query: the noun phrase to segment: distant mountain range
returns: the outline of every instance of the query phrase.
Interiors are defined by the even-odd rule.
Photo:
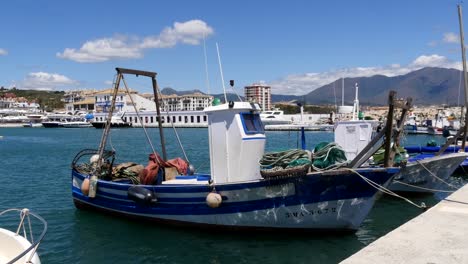
[[[345,104],[352,105],[355,95],[354,83],[358,83],[359,89],[359,100],[361,105],[386,105],[388,100],[388,94],[391,89],[397,91],[397,97],[402,98],[413,97],[413,105],[424,105],[441,104],[456,105],[459,97],[459,89],[461,73],[459,70],[442,68],[427,67],[407,74],[393,77],[389,77],[381,75],[377,75],[370,77],[348,78],[344,78],[344,92]],[[335,94],[336,92],[337,102],[341,104],[342,87],[341,80],[336,80],[335,82],[321,87],[305,95],[305,100],[310,104],[335,104]],[[464,93],[462,84],[460,91],[460,103],[464,104]]]
[[[461,72],[459,70],[442,68],[428,67],[403,75],[392,77],[377,75],[370,77],[344,78],[344,97],[346,105],[352,105],[355,94],[355,83],[358,83],[359,89],[359,100],[361,105],[386,105],[389,91],[394,89],[397,93],[397,97],[403,98],[412,97],[414,105],[427,105],[442,104],[455,105],[459,102],[464,105],[464,97],[463,82],[460,83]],[[320,105],[329,104],[341,104],[342,92],[342,82],[340,78],[336,81],[318,88],[301,96],[272,94],[272,102],[289,101],[297,100],[304,101],[308,104]],[[198,92],[203,93],[199,90],[185,91],[179,91],[169,88],[163,88],[162,94],[176,94],[180,95]],[[238,99],[236,94],[228,94],[228,100]],[[216,98],[224,98],[223,94],[214,94]],[[461,84],[460,95],[459,99],[459,85]]]

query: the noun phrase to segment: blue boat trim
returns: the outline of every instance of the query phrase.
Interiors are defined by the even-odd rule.
[[[91,198],[84,196],[79,188],[73,187],[73,198],[92,204],[123,212],[154,215],[200,215],[227,214],[277,208],[281,207],[357,198],[370,198],[378,191],[356,175],[351,173],[337,176],[320,174],[295,178],[288,178],[276,180],[252,182],[222,186],[216,186],[218,192],[242,190],[249,188],[259,188],[267,186],[274,186],[293,183],[295,190],[294,195],[277,197],[246,201],[230,202],[226,196],[221,207],[213,209],[204,204],[204,198],[197,197],[177,198],[162,198],[152,206],[143,206],[135,203],[124,196],[104,192],[102,188],[125,190],[131,185],[110,183],[102,181],[98,181],[98,188],[97,197]],[[208,186],[181,187],[179,186],[158,185],[156,186],[143,186],[156,193],[187,193],[207,195],[212,189]],[[366,170],[359,172],[378,184],[383,184],[390,179],[392,173],[384,172],[377,173]],[[81,180],[86,177],[74,171],[73,176]]]
[[[244,141],[251,140],[266,140],[266,138],[264,137],[253,137],[249,138],[245,138],[241,139]]]

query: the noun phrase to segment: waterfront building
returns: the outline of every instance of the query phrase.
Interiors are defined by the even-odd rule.
[[[183,95],[161,95],[160,103],[162,118],[162,122],[163,126],[191,127],[207,127],[207,117],[203,111],[204,108],[210,106],[213,101],[213,97],[199,93]],[[157,127],[158,123],[156,111],[156,107],[154,101],[154,96],[149,94],[139,94],[135,91],[130,91],[131,97],[123,90],[118,92],[116,99],[116,108],[114,112],[120,112],[124,121],[132,123],[132,127],[139,127],[143,126],[150,127]],[[105,121],[112,101],[112,89],[108,89],[94,94],[95,102],[94,121]],[[135,107],[138,112],[135,112]]]
[[[271,87],[267,85],[263,84],[252,84],[252,85],[244,87],[244,94],[247,101],[252,102],[258,103],[263,111],[266,111],[271,110]]]
[[[37,102],[33,101],[28,101],[26,98],[22,97],[16,97],[16,95],[12,93],[7,93],[0,97],[0,109],[22,110],[24,110],[28,112],[36,112],[40,109],[40,105]]]
[[[192,93],[194,94],[178,95],[174,94],[170,95],[161,95],[161,111],[167,112],[167,111],[171,112],[178,111],[200,111],[204,109],[209,106],[211,106],[213,101],[214,97],[210,95],[206,95],[198,92]],[[154,96],[148,94],[143,96],[154,102]]]
[[[95,103],[94,94],[98,91],[94,90],[74,90],[66,91],[61,101],[64,101],[66,111],[72,113],[79,111],[89,112],[94,111],[95,107]]]

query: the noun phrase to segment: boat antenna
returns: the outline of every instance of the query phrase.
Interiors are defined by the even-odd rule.
[[[464,78],[465,101],[465,111],[468,111],[468,90],[467,92],[468,86],[467,74],[466,63],[466,51],[464,43],[463,23],[462,20],[462,8],[460,4],[457,5],[458,9],[459,24],[460,30],[460,35],[462,55],[463,68]],[[465,148],[466,140],[468,129],[468,115],[466,112],[465,115],[464,130],[462,144],[460,151],[465,153]]]
[[[220,56],[218,43],[216,41],[216,46],[218,59],[220,72],[221,76],[222,83],[224,94],[225,99],[225,103],[227,103],[227,99],[226,88],[225,88],[223,72],[222,67],[221,60]]]
[[[207,61],[206,42],[205,44],[205,34],[203,34],[203,42],[204,52],[205,68],[206,81],[207,89],[207,94],[210,94],[210,86],[208,70]]]
[[[240,102],[244,102],[243,101],[237,92],[234,88],[234,80],[230,80],[230,84],[231,88],[237,96]]]

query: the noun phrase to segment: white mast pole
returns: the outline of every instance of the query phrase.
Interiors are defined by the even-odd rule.
[[[219,50],[218,44],[216,41],[216,45],[217,51],[218,59],[220,71],[222,81],[223,91],[224,91],[225,103],[227,103],[227,99],[226,90],[225,86],[223,73],[221,61]]]
[[[462,53],[462,58],[463,66],[464,78],[465,100],[465,109],[467,109],[468,111],[467,105],[468,107],[468,90],[467,92],[468,84],[467,76],[466,61],[466,56],[465,51],[466,53],[464,42],[463,24],[462,17],[462,9],[460,4],[457,5],[458,9],[459,22],[460,32],[461,47]],[[468,114],[465,113],[464,133],[463,134],[462,147],[460,150],[461,152],[465,152],[466,136],[467,136],[468,128],[467,124],[468,122]]]
[[[207,90],[208,96],[210,93],[210,85],[208,71],[207,60],[206,45],[205,40],[205,36],[204,34],[203,39],[204,54],[205,66],[206,80]]]
[[[342,76],[342,106],[344,106],[344,79]]]
[[[358,85],[359,84],[355,83],[355,97],[353,111],[353,120],[357,120],[359,109],[358,91]]]

